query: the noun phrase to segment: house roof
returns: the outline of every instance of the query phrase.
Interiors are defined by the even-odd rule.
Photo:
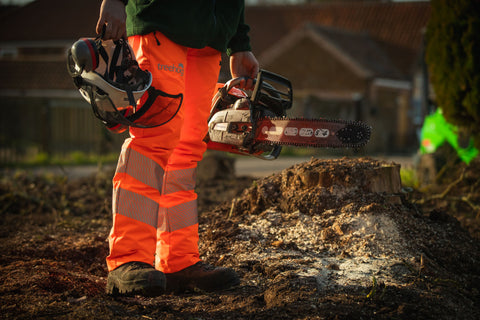
[[[275,58],[284,54],[290,50],[295,50],[296,45],[305,38],[308,38],[315,43],[321,48],[330,52],[332,56],[339,60],[360,77],[365,79],[375,77],[398,78],[403,78],[405,75],[396,68],[378,43],[366,32],[353,32],[331,27],[322,26],[306,23],[303,27],[295,30],[263,52],[260,58],[263,64],[268,66]]]
[[[96,24],[100,7],[100,1],[96,0],[69,1],[61,0],[38,0],[20,7],[5,10],[0,23],[0,44],[2,48],[19,46],[23,48],[20,52],[21,56],[17,59],[0,59],[0,67],[8,77],[2,77],[0,88],[3,94],[32,93],[50,95],[51,91],[44,91],[50,89],[71,91],[75,89],[73,82],[67,71],[65,59],[65,49],[80,37],[94,37]],[[61,49],[51,53],[43,48],[56,47]],[[29,54],[25,55],[26,50]]]
[[[415,63],[422,45],[424,29],[430,16],[430,5],[429,1],[413,2],[345,2],[308,4],[299,6],[292,5],[276,6],[252,6],[246,8],[246,22],[251,26],[250,37],[253,51],[260,56],[292,31],[301,28],[307,23],[322,27],[329,27],[346,32],[357,33],[359,41],[367,36],[379,45],[398,70],[411,71],[412,65]],[[341,38],[334,40],[337,44],[341,42]],[[346,38],[338,33],[338,37]]]
[[[100,1],[96,0],[66,1],[67,0],[37,0],[14,10],[10,10],[5,14],[0,22],[0,42],[20,42],[37,41],[68,40],[77,39],[81,37],[91,36],[95,36],[95,29],[100,7]]]

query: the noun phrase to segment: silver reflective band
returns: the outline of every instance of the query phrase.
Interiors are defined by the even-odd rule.
[[[112,209],[114,214],[120,214],[138,221],[140,221],[155,228],[157,227],[157,219],[159,206],[157,202],[147,197],[125,189],[119,188],[113,190],[113,198]]]

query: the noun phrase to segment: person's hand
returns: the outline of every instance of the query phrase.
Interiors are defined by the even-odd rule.
[[[126,17],[125,6],[123,2],[119,0],[103,0],[101,5],[99,18],[96,26],[96,30],[97,34],[101,34],[103,26],[106,25],[105,33],[103,37],[104,40],[112,39],[113,40],[118,40],[122,38],[126,39]]]
[[[244,51],[240,52],[236,52],[230,56],[230,69],[232,78],[244,77],[248,80],[242,80],[239,85],[240,88],[247,89],[253,89],[254,85],[254,81],[259,71],[259,64],[253,53],[249,51]]]

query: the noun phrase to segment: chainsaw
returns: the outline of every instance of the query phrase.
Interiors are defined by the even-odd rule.
[[[311,147],[320,148],[359,148],[367,144],[370,138],[371,127],[360,121],[346,120],[291,118],[287,117],[287,110],[292,107],[293,94],[291,82],[283,77],[265,70],[260,70],[256,79],[254,89],[249,93],[237,87],[244,78],[238,78],[232,79],[224,84],[220,84],[217,92],[213,97],[212,106],[208,123],[208,133],[206,139],[208,149],[223,151],[244,155],[254,156],[266,160],[274,160],[279,156],[283,146]]]

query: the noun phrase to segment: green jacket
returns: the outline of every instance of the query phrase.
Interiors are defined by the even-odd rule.
[[[129,0],[126,7],[127,17],[127,35],[141,35],[155,31],[159,31],[173,41],[181,45],[193,48],[202,48],[208,46],[229,54],[241,51],[250,51],[249,26],[244,23],[244,0]]]

